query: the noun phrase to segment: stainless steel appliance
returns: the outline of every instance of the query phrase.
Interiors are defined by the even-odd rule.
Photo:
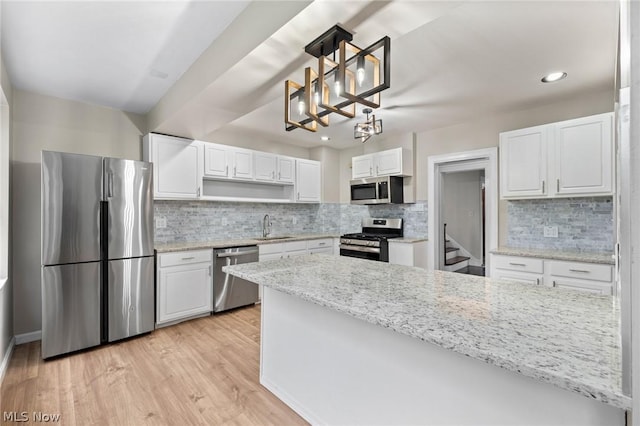
[[[385,262],[389,262],[388,247],[388,238],[403,237],[403,219],[370,218],[362,218],[362,233],[355,233],[342,235],[340,239],[340,255]]]
[[[138,161],[47,151],[43,151],[41,174],[41,221],[42,357],[47,358],[117,340],[154,330],[154,269],[152,164]]]
[[[219,249],[214,250],[214,270],[213,281],[214,303],[214,312],[220,312],[229,309],[256,303],[259,300],[258,295],[258,286],[254,283],[233,276],[222,271],[223,266],[233,265],[254,262],[258,262],[258,250],[257,246],[245,246],[243,247],[238,247]]]
[[[367,178],[352,180],[350,182],[351,204],[378,204],[403,203],[403,178],[396,176],[388,176],[384,177]]]

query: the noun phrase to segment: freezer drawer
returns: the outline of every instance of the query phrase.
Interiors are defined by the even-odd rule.
[[[108,279],[108,305],[107,310],[108,320],[108,341],[114,341],[154,330],[154,257],[147,257],[107,261]]]
[[[152,163],[112,158],[104,158],[104,190],[107,213],[107,230],[108,250],[107,259],[118,259],[150,256],[154,254],[153,239],[153,206]]]
[[[41,345],[42,357],[46,358],[98,345],[100,344],[100,314],[100,262],[85,263],[42,267],[42,341]]]

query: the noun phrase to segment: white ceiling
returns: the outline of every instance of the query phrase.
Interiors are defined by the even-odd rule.
[[[302,82],[304,66],[315,66],[315,60],[304,52],[304,46],[337,22],[354,33],[353,43],[363,48],[385,35],[391,36],[391,88],[382,93],[382,106],[375,115],[383,120],[384,136],[448,126],[493,112],[527,108],[553,102],[587,91],[614,89],[617,29],[617,1],[442,1],[316,1],[309,4],[297,2],[300,11],[281,26],[282,17],[273,1],[273,13],[250,18],[246,2],[69,2],[22,3],[2,1],[2,51],[13,83],[18,88],[117,108],[132,112],[148,112],[178,79],[199,81],[193,96],[183,100],[151,130],[221,142],[231,133],[310,147],[324,144],[341,148],[360,144],[353,140],[353,121],[331,114],[329,127],[314,133],[299,129],[286,133],[283,118],[284,79]],[[196,66],[186,70],[216,38],[232,30],[231,22],[243,17],[248,40],[233,39],[245,50],[251,36],[271,23],[278,26],[237,60],[226,55],[218,60],[226,69],[209,75]],[[568,72],[567,80],[544,85],[539,78],[555,69]],[[320,142],[320,134],[332,137],[329,142]]]

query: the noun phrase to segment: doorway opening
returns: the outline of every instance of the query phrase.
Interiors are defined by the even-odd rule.
[[[487,149],[428,157],[429,192],[428,243],[428,268],[486,276],[489,272],[489,251],[497,247],[498,235],[498,195],[497,172],[497,148]]]

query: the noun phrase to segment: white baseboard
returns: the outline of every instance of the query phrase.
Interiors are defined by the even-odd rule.
[[[16,340],[14,336],[9,343],[8,348],[5,354],[0,365],[0,384],[2,383],[12,355],[15,346],[15,342]]]
[[[42,336],[41,330],[36,331],[28,333],[20,334],[15,336],[15,344],[18,345],[35,341],[41,340],[41,336]]]

